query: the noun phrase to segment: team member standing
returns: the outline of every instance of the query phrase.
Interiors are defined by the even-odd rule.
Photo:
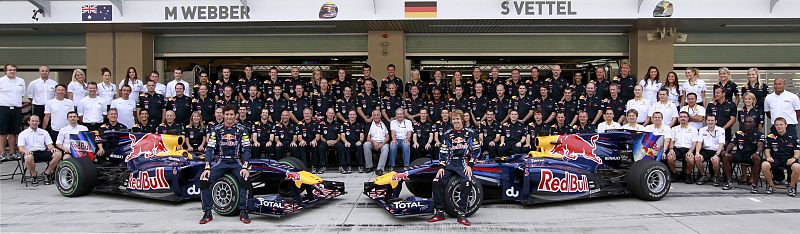
[[[142,81],[138,79],[138,74],[137,70],[133,67],[129,67],[127,70],[125,79],[121,80],[117,87],[121,90],[123,86],[127,85],[131,88],[130,97],[133,103],[137,103],[140,92],[146,90]],[[130,126],[132,125],[127,125]]]
[[[511,100],[505,93],[505,86],[502,84],[498,84],[495,89],[495,96],[490,103],[491,106],[495,108],[496,119],[500,122],[503,123],[507,122],[508,115],[511,108]]]
[[[55,87],[59,84],[55,81],[49,78],[50,71],[48,66],[42,65],[39,69],[40,78],[34,80],[30,82],[27,88],[26,94],[31,100],[33,107],[33,115],[38,115],[40,120],[44,120],[44,111],[46,102],[54,98],[55,96]],[[42,125],[42,128],[47,128],[47,125]]]
[[[163,95],[159,94],[155,91],[156,85],[155,81],[149,80],[146,83],[147,92],[139,95],[141,96],[138,98],[137,109],[137,116],[142,115],[139,113],[143,110],[147,110],[150,118],[157,124],[160,124],[163,120],[163,115],[165,111],[165,100]]]
[[[405,105],[403,99],[397,91],[397,85],[390,83],[387,88],[387,94],[383,98],[382,102],[383,106],[381,110],[384,122],[389,122],[393,120],[396,114],[396,110],[401,108]]]
[[[766,97],[769,93],[769,89],[768,85],[762,82],[759,74],[759,70],[756,68],[750,68],[747,73],[747,82],[742,88],[742,95],[748,92],[753,93],[757,100],[756,105],[760,109],[764,109],[764,101]]]
[[[634,98],[628,101],[626,107],[626,111],[635,110],[637,111],[638,116],[635,121],[639,124],[643,124],[647,123],[648,118],[652,102],[644,98],[643,93],[643,86],[637,85],[634,89]],[[655,99],[655,94],[652,98]]]
[[[343,91],[342,98],[337,100],[336,107],[337,112],[336,115],[338,120],[342,123],[348,122],[349,114],[349,110],[356,110],[360,106],[357,99],[353,95],[353,88],[349,86],[344,86]]]
[[[740,127],[743,125],[747,117],[753,117],[755,120],[755,129],[763,129],[764,119],[763,107],[757,106],[757,102],[756,97],[753,93],[747,92],[742,95],[743,97],[743,101],[744,105],[738,112],[738,116],[737,121]]]
[[[405,85],[405,89],[403,89],[407,92],[405,93],[406,97],[411,97],[411,87],[417,87],[418,95],[426,90],[427,90],[427,85],[423,82],[420,79],[420,74],[419,70],[415,68],[411,70],[411,80],[408,81]]]
[[[577,109],[586,111],[589,117],[588,121],[592,124],[598,124],[602,119],[603,112],[601,100],[596,94],[596,87],[594,83],[588,83],[586,86],[586,95],[580,96],[578,98],[578,105]]]
[[[609,98],[611,94],[611,86],[617,86],[618,90],[622,88],[628,86],[623,86],[617,82],[609,82],[606,76],[606,72],[604,67],[599,66],[595,68],[595,75],[596,79],[592,81],[596,86],[596,92],[597,96],[601,99]],[[622,94],[619,98],[624,103],[633,98],[633,86],[630,87],[630,93],[626,93],[623,97]]]
[[[0,78],[0,160],[10,157],[18,159],[20,156],[15,153],[17,141],[17,134],[20,133],[20,125],[22,122],[22,115],[21,111],[22,103],[22,98],[25,94],[25,81],[21,78],[16,76],[17,66],[8,64],[3,68],[6,75]],[[9,155],[6,155],[6,143],[8,143]]]
[[[172,74],[174,79],[167,84],[166,89],[166,95],[163,95],[167,98],[178,96],[178,93],[183,93],[183,97],[184,96],[191,98],[192,96],[192,92],[189,88],[189,82],[183,81],[183,71],[179,68],[174,68]],[[183,90],[179,91],[174,87],[178,84],[183,84]]]
[[[221,97],[219,97],[216,103],[216,107],[218,108],[222,107],[223,108],[227,106],[233,106],[237,111],[240,103],[236,100],[236,98],[234,94],[234,88],[231,86],[226,86],[223,88],[223,92]]]
[[[251,150],[250,143],[250,136],[246,127],[235,122],[236,115],[235,111],[231,106],[224,109],[224,123],[213,127],[209,134],[208,142],[205,153],[205,168],[200,177],[201,183],[201,189],[202,207],[204,214],[199,223],[203,224],[207,223],[213,219],[211,212],[212,204],[212,199],[211,186],[220,178],[224,175],[229,173],[235,176],[239,183],[240,187],[238,188],[239,194],[238,206],[240,214],[240,221],[246,224],[251,223],[247,211],[248,190],[245,186],[249,176],[248,165],[247,161],[250,159]],[[215,162],[212,168],[212,161],[216,161]]]
[[[252,65],[244,65],[244,76],[238,80],[238,95],[239,100],[248,100],[248,99],[260,97],[263,89],[262,83],[260,79],[253,74],[254,70]],[[257,91],[256,94],[251,94],[249,91],[251,86],[255,86]],[[260,113],[260,111],[255,113],[257,117]]]
[[[276,84],[273,88],[272,96],[266,99],[264,109],[270,113],[270,121],[275,122],[280,122],[282,113],[286,110],[289,110],[290,104],[287,100],[283,98],[283,93],[282,86]]]
[[[698,133],[701,140],[696,148],[694,155],[694,164],[703,176],[695,184],[701,185],[713,178],[713,182],[714,186],[719,186],[720,181],[718,180],[720,165],[720,157],[723,153],[725,142],[725,131],[716,126],[717,121],[715,115],[707,115],[706,120],[707,126],[699,129]],[[706,174],[706,166],[703,161],[711,161],[714,176],[712,178]]]
[[[732,187],[731,178],[732,180],[733,163],[743,163],[751,165],[751,193],[758,193],[758,182],[761,166],[761,153],[764,148],[765,139],[764,134],[759,131],[756,124],[755,118],[751,117],[747,117],[741,126],[741,130],[736,132],[731,142],[727,146],[723,160],[723,168],[726,180],[723,186],[723,190],[730,190]],[[732,153],[733,148],[737,149],[736,153]]]
[[[57,138],[59,130],[67,125],[67,113],[74,111],[75,107],[73,100],[65,98],[67,87],[62,84],[58,84],[55,89],[55,98],[51,99],[46,102],[44,112],[45,114],[42,126],[50,125],[51,128],[50,133],[51,138],[53,139]]]
[[[637,83],[637,79],[631,74],[631,64],[627,62],[623,62],[623,63],[620,67],[620,76],[613,79],[612,80],[620,86],[623,100],[629,100],[633,98],[633,89]]]
[[[364,123],[368,123],[373,122],[372,117],[372,112],[376,110],[380,113],[381,106],[381,99],[377,92],[376,93],[373,89],[375,83],[369,79],[365,79],[363,87],[363,92],[359,94],[359,101],[360,105],[357,109],[358,114],[362,119]],[[368,70],[365,66],[364,70],[367,71]],[[379,119],[380,115],[379,113]]]
[[[68,86],[68,90],[67,97],[77,103],[84,97],[87,95],[87,85],[85,81],[85,74],[81,69],[76,69],[73,71],[72,80]]]
[[[663,124],[669,127],[674,126],[677,122],[678,113],[677,112],[678,108],[673,103],[668,100],[669,94],[669,89],[663,88],[658,91],[657,97],[658,101],[652,104],[651,109],[650,117],[651,121],[649,122],[653,123],[655,122],[651,119],[656,111],[662,114]]]
[[[157,93],[163,96],[166,95],[166,85],[160,83],[160,73],[157,71],[151,71],[150,76],[149,74],[148,80],[152,80],[155,84],[155,88],[154,89],[155,93]]]
[[[561,100],[563,96],[563,92],[569,85],[569,81],[561,75],[562,71],[560,65],[553,65],[551,69],[552,77],[549,81],[550,87],[549,85],[550,96],[555,100]]]
[[[533,111],[534,107],[533,106],[535,99],[531,98],[533,97],[526,94],[528,94],[527,88],[525,84],[520,84],[518,87],[519,96],[511,96],[511,103],[512,107],[510,108],[517,110],[523,123],[528,123],[533,117]]]
[[[273,96],[274,87],[278,86],[282,88],[283,84],[282,80],[278,79],[278,71],[277,67],[271,67],[269,71],[269,77],[263,81],[262,86],[262,87],[264,91],[261,95],[265,98],[268,98]]]
[[[698,130],[689,124],[689,115],[686,111],[679,112],[679,125],[672,128],[672,140],[671,145],[673,147],[668,150],[665,158],[672,174],[671,177],[677,180],[682,179],[679,177],[684,177],[686,183],[689,184],[693,183],[691,173],[695,167],[694,165],[695,161],[694,160],[696,149],[699,140]],[[676,163],[677,159],[686,163],[681,174],[677,174]]]
[[[766,160],[762,163],[761,167],[768,184],[765,193],[770,194],[774,192],[775,186],[773,179],[773,168],[791,168],[791,178],[788,187],[788,195],[793,197],[796,196],[796,185],[800,176],[800,141],[796,136],[788,134],[786,127],[786,120],[779,116],[775,121],[776,134],[769,134],[767,137],[767,146],[765,152],[765,156]]]
[[[175,123],[180,125],[184,125],[188,124],[190,116],[192,112],[192,99],[184,94],[187,86],[182,83],[178,83],[173,86],[176,92],[176,95],[172,97],[167,98],[165,109],[175,112]]]
[[[417,86],[411,86],[406,90],[409,90],[409,96],[405,100],[404,105],[405,103],[406,116],[415,123],[420,122],[420,115],[421,111],[427,109],[427,102],[420,96],[419,87]]]
[[[114,100],[117,93],[117,86],[112,82],[111,71],[105,67],[101,69],[102,82],[97,84],[97,91],[98,95],[101,99],[105,105],[107,109],[110,108],[111,102]]]
[[[426,92],[428,99],[433,99],[433,96],[434,90],[439,90],[441,95],[442,94],[447,95],[449,92],[449,88],[448,83],[442,80],[443,76],[444,76],[442,71],[438,69],[434,71],[433,76],[434,77],[433,81],[429,82],[428,87],[427,85],[428,89]],[[435,113],[431,113],[432,115]],[[446,96],[445,98],[442,99],[446,99]]]
[[[774,134],[776,130],[774,126],[777,119],[782,118],[786,121],[787,127],[787,131],[790,135],[797,136],[797,131],[798,116],[800,116],[800,100],[797,95],[785,90],[786,79],[782,78],[775,79],[773,84],[774,92],[765,98],[764,106],[764,110],[769,118],[773,126],[770,131]]]
[[[304,113],[303,113],[305,109],[312,109],[313,105],[313,101],[307,96],[303,95],[305,92],[304,85],[300,84],[296,84],[294,87],[294,92],[296,96],[293,97],[288,100],[291,107],[290,117],[294,122],[298,123],[302,121],[304,117]]]
[[[566,122],[566,114],[563,112],[559,112],[557,113],[556,114],[556,119],[555,123],[551,125],[549,133],[551,133],[548,135],[562,135],[571,133],[572,129],[570,125]]]
[[[653,66],[648,67],[648,72],[646,78],[640,81],[639,84],[643,89],[642,97],[649,103],[653,103],[657,101],[657,92],[661,89],[663,85],[660,81],[660,73],[657,67]]]
[[[693,93],[690,93],[686,95],[687,104],[681,107],[680,112],[686,112],[689,116],[689,125],[697,129],[701,128],[705,126],[705,122],[706,108],[701,105],[697,104],[697,94]]]
[[[222,99],[223,95],[225,95],[225,88],[229,86],[232,90],[230,94],[234,98],[239,95],[234,91],[238,85],[238,81],[231,77],[231,72],[230,68],[224,67],[222,70],[222,78],[216,81],[215,86],[216,90],[215,91],[217,95],[216,98],[217,100]],[[299,69],[298,71],[298,77],[299,75]]]
[[[714,101],[711,103],[709,103],[706,109],[706,116],[715,116],[717,126],[722,127],[724,130],[726,135],[725,142],[729,142],[730,140],[732,128],[736,122],[737,112],[736,105],[727,98],[725,93],[721,87],[714,87]]]
[[[53,146],[53,142],[48,133],[44,130],[38,127],[39,123],[39,117],[35,115],[29,116],[27,122],[29,127],[19,134],[19,141],[17,144],[19,150],[24,156],[24,163],[26,168],[30,174],[30,177],[26,180],[31,182],[34,186],[38,186],[37,176],[37,172],[35,168],[35,162],[50,162],[44,174],[44,184],[47,185],[52,184],[55,177],[54,175],[54,171],[62,157],[60,152]]]
[[[107,113],[107,107],[104,99],[98,96],[97,89],[97,83],[93,82],[89,82],[87,88],[88,92],[88,96],[84,97],[78,104],[78,113],[81,118],[81,122],[91,131],[98,130],[102,124]]]
[[[196,94],[192,99],[192,112],[200,112],[203,118],[203,122],[208,122],[214,120],[214,113],[216,106],[216,102],[213,95],[208,93],[212,89],[206,84],[200,84],[197,89],[198,90]],[[279,111],[278,115],[281,113]]]
[[[601,109],[609,109],[613,110],[614,116],[614,120],[621,123],[625,115],[626,104],[619,96],[619,87],[615,84],[610,84],[609,87],[609,97],[604,99],[601,104]]]
[[[680,86],[682,95],[686,97],[690,94],[694,94],[696,98],[698,106],[704,106],[706,94],[706,83],[702,80],[698,79],[699,73],[698,69],[690,67],[686,69],[685,75],[687,80],[682,84]],[[681,105],[685,105],[683,102]]]
[[[123,85],[120,89],[120,97],[116,99],[111,102],[111,108],[116,109],[119,117],[119,122],[123,123],[126,126],[133,126],[135,122],[135,116],[136,104],[130,97],[132,90],[131,86]]]
[[[477,123],[481,122],[484,118],[487,111],[490,108],[489,104],[491,100],[490,96],[484,93],[485,86],[495,87],[488,82],[484,82],[482,83],[475,83],[474,89],[475,95],[470,97],[470,103],[471,107],[470,110],[472,114],[473,121]]]
[[[668,92],[668,101],[672,104],[678,109],[684,101],[685,96],[681,95],[679,83],[677,73],[670,71],[667,75],[665,83],[662,89],[666,89]],[[677,112],[675,116],[677,117]]]
[[[478,158],[480,153],[480,146],[476,132],[470,129],[465,129],[463,125],[463,112],[457,110],[452,113],[450,118],[453,123],[453,129],[449,130],[443,134],[444,141],[440,153],[440,165],[443,167],[438,170],[433,182],[434,184],[433,192],[434,208],[435,208],[433,217],[427,222],[437,222],[445,219],[443,213],[445,195],[443,191],[452,178],[457,177],[459,187],[461,191],[466,191],[472,183],[472,172],[471,168],[474,159]],[[470,226],[471,224],[466,217],[469,193],[463,192],[461,196],[456,208],[458,213],[458,222],[466,226]]]
[[[733,102],[737,105],[739,104],[740,95],[738,86],[734,82],[730,80],[731,76],[730,72],[728,68],[723,67],[719,69],[719,82],[713,87],[719,87],[723,88],[725,95],[726,100],[729,100]]]
[[[394,64],[389,64],[386,69],[387,75],[381,83],[380,92],[381,96],[389,96],[389,84],[394,84],[396,89],[397,93],[396,95],[402,97],[404,90],[402,80],[396,76],[396,68]]]
[[[324,118],[321,116],[325,116],[328,109],[335,108],[336,102],[337,101],[336,97],[332,91],[330,91],[330,87],[327,79],[321,79],[319,82],[320,87],[319,92],[315,91],[312,94],[312,98],[314,103],[313,107],[314,111],[314,115],[317,116],[317,119],[321,120]]]

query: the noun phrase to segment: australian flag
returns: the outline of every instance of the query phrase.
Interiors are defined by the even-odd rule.
[[[82,9],[82,21],[112,21],[112,5],[83,5]]]

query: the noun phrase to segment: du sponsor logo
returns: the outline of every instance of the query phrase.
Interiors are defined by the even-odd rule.
[[[201,191],[195,186],[197,185],[193,185],[187,189],[187,194],[190,195],[199,195]]]

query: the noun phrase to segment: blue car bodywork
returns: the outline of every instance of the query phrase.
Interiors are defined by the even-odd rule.
[[[70,141],[73,158],[91,160],[96,170],[96,180],[93,191],[143,197],[161,200],[176,201],[195,199],[200,198],[200,174],[204,171],[205,162],[200,154],[176,153],[174,152],[187,152],[178,146],[183,144],[181,137],[156,134],[119,132],[112,131],[97,136],[95,132],[81,132],[71,136]],[[314,175],[277,161],[266,159],[249,159],[250,177],[244,183],[249,192],[247,204],[249,213],[273,216],[282,216],[296,212],[312,204],[337,197],[345,193],[343,182],[324,181]],[[107,151],[102,155],[95,155],[100,142]]]
[[[663,137],[646,132],[629,132],[624,131],[608,133],[537,137],[537,149],[529,153],[494,159],[477,160],[472,167],[474,186],[482,186],[480,199],[470,198],[470,202],[479,201],[513,201],[525,204],[531,204],[628,194],[631,193],[626,177],[631,166],[636,162],[641,160],[660,161],[663,153]],[[365,184],[364,194],[371,198],[393,215],[397,217],[424,215],[430,215],[433,211],[433,202],[430,198],[432,181],[440,167],[437,160],[423,161],[422,163],[402,172],[391,172]],[[404,199],[399,198],[404,183],[414,196]],[[670,187],[667,180],[666,188],[660,187],[664,193],[658,196],[664,196]]]

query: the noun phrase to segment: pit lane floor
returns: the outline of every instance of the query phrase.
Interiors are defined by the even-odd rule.
[[[19,183],[18,178],[0,181],[0,233],[32,232],[47,233],[105,233],[135,232],[158,233],[409,233],[528,233],[536,232],[557,233],[800,233],[797,223],[800,212],[800,200],[786,196],[786,189],[779,189],[774,195],[750,194],[747,186],[742,185],[728,191],[709,185],[698,186],[681,183],[674,184],[668,196],[658,202],[646,202],[630,197],[596,199],[564,202],[535,206],[524,206],[513,203],[486,204],[471,219],[473,226],[467,227],[457,224],[453,218],[434,224],[425,223],[426,217],[397,219],[361,194],[363,182],[374,178],[374,174],[353,174],[325,173],[322,178],[345,182],[349,193],[337,199],[281,219],[252,215],[253,223],[248,225],[240,223],[237,217],[224,217],[216,214],[211,224],[197,225],[201,213],[199,200],[175,203],[97,193],[77,198],[67,198],[60,195],[54,185],[27,187]],[[0,165],[2,173],[12,172],[14,164],[7,162]],[[403,196],[411,195],[405,191]]]

